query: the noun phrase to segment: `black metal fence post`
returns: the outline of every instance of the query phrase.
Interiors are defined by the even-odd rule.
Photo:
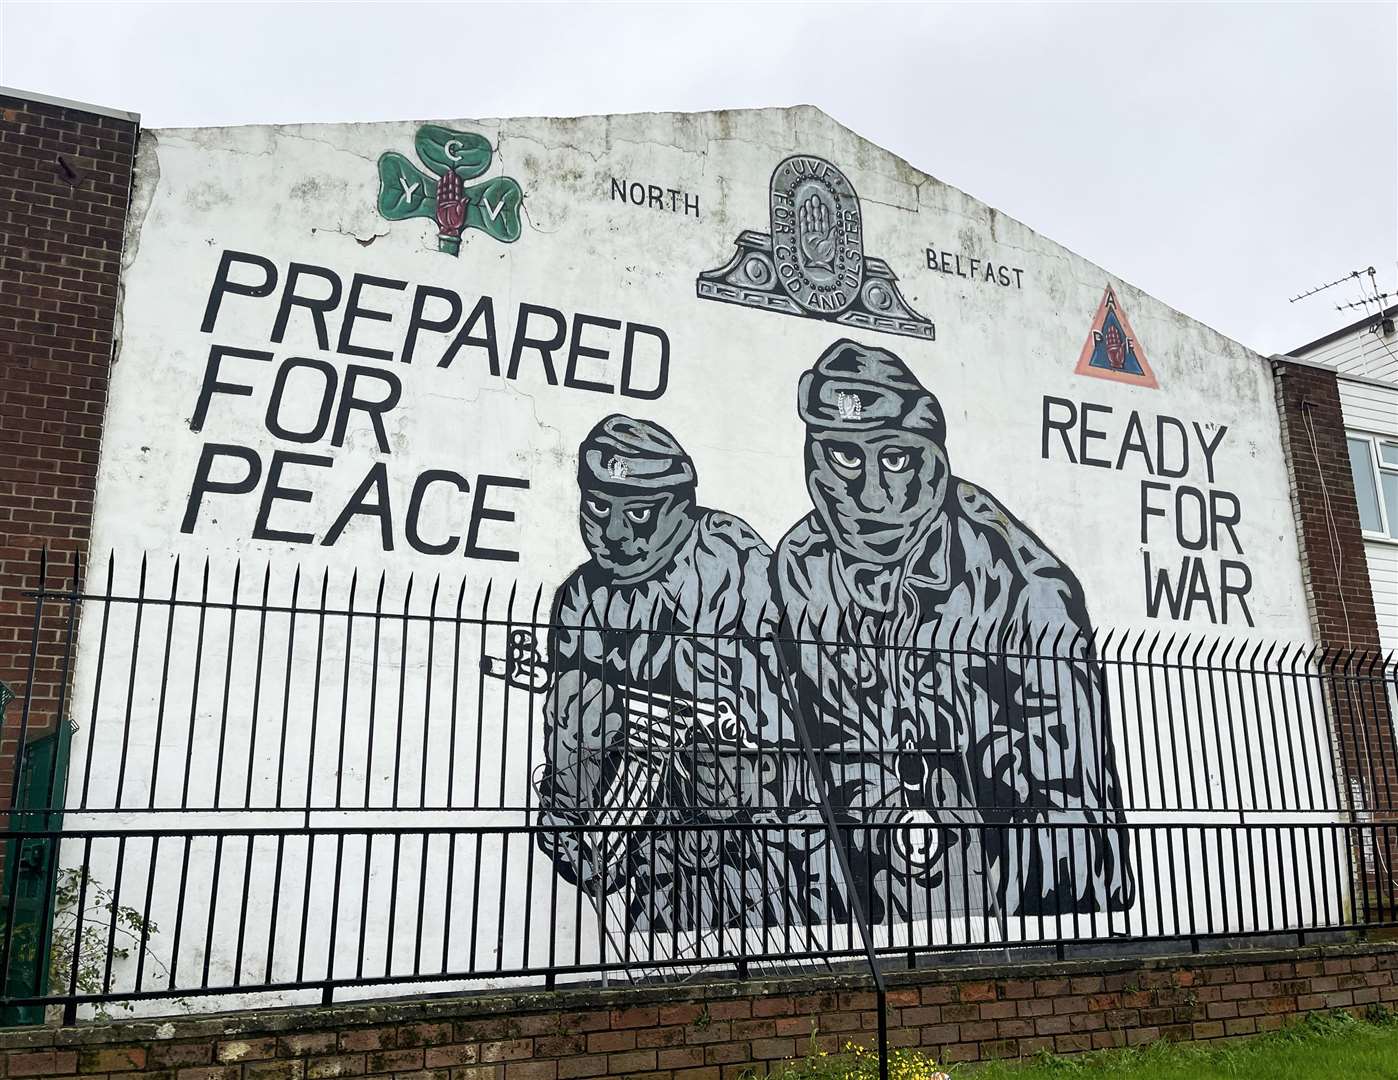
[[[825,775],[812,745],[805,715],[778,640],[774,637],[767,639],[771,642],[794,721],[792,726],[798,734],[808,774],[820,798],[821,811],[830,841],[834,849],[845,885],[846,897],[861,936],[868,965],[875,985],[877,1006],[879,1069],[880,1080],[888,1080],[887,990],[858,884],[853,876],[845,843],[827,789]]]

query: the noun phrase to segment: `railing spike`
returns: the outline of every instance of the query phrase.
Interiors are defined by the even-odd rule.
[[[469,576],[468,572],[463,570],[459,579],[458,586],[454,617],[458,625],[462,619],[462,614]]]

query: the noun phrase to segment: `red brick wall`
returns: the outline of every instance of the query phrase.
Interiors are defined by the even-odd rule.
[[[63,572],[75,552],[86,554],[111,355],[124,230],[138,128],[134,121],[0,95],[0,678],[20,696],[9,708],[0,748],[0,807],[8,807],[16,740],[26,692],[31,695],[30,732],[51,726],[59,694],[63,620],[45,620],[35,686],[27,686],[33,608],[18,595],[36,583],[37,551],[47,544]]]
[[[1314,629],[1321,643],[1330,647],[1377,650],[1380,641],[1346,443],[1344,423],[1335,371],[1325,368],[1276,360],[1274,364],[1278,403],[1282,414],[1283,438],[1291,473],[1293,503],[1303,550],[1303,569]]]
[[[11,1029],[0,1033],[0,1076],[60,1078],[109,1074],[177,1080],[295,1080],[339,1076],[395,1077],[399,1080],[549,1080],[609,1076],[649,1077],[653,1080],[722,1080],[752,1071],[759,1074],[812,1048],[840,1051],[850,1042],[875,1046],[875,998],[864,979],[834,978],[609,991],[587,990],[340,1006],[68,1028]],[[1361,1014],[1370,1007],[1398,1002],[1398,945],[1369,944],[1144,960],[1103,960],[893,975],[889,995],[890,1044],[918,1048],[944,1062],[1030,1056],[1044,1050],[1063,1053],[1172,1040],[1224,1039],[1277,1029],[1299,1014],[1342,1009]]]
[[[1398,755],[1379,665],[1380,639],[1348,453],[1336,374],[1329,369],[1277,360],[1274,364],[1284,446],[1288,456],[1294,508],[1303,555],[1302,566],[1314,631],[1321,645],[1339,653],[1346,678],[1330,688],[1329,701],[1343,774],[1365,792],[1367,809],[1392,811],[1398,790]]]

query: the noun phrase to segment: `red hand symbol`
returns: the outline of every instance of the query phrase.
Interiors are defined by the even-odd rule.
[[[461,180],[452,169],[442,176],[438,185],[436,197],[436,219],[440,234],[445,237],[459,238],[462,232],[466,214],[467,204],[463,197],[463,190]]]

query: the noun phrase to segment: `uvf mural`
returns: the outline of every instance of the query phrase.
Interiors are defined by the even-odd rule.
[[[507,917],[555,891],[578,913],[567,932],[579,955],[618,928],[649,937],[843,924],[858,906],[877,927],[937,921],[1046,936],[1041,920],[1142,912],[1143,849],[1130,782],[1151,765],[1133,731],[1161,720],[1113,690],[1108,632],[1228,630],[1304,639],[1309,630],[1270,370],[1264,361],[972,198],[914,170],[810,109],[749,113],[383,125],[161,133],[145,143],[124,287],[123,328],[102,444],[93,548],[203,561],[217,568],[270,564],[268,594],[223,637],[254,658],[246,664],[209,659],[178,688],[192,715],[218,698],[200,679],[262,689],[198,722],[248,739],[248,775],[222,776],[223,757],[187,771],[213,805],[220,790],[326,793],[337,812],[391,786],[387,813],[475,813],[508,836],[473,876],[500,882],[498,946],[537,947]],[[344,645],[299,655],[317,637],[274,583],[322,573],[351,584],[324,602]],[[139,697],[90,737],[159,744],[174,695]],[[95,708],[102,625],[81,623],[75,716]],[[280,701],[291,760],[262,762],[269,701]],[[528,619],[486,617],[492,589],[540,597]],[[437,607],[438,582],[457,583],[455,616]],[[242,640],[286,617],[285,638]],[[253,196],[275,186],[297,214]]]
[[[778,544],[773,575],[777,603],[797,626],[817,627],[817,640],[798,645],[800,700],[830,764],[825,778],[843,805],[908,828],[879,834],[885,849],[851,859],[857,873],[872,875],[873,896],[896,905],[910,883],[938,885],[953,843],[986,843],[987,891],[997,910],[1015,915],[1123,909],[1134,895],[1123,833],[1116,830],[937,830],[937,811],[974,811],[987,824],[1038,819],[1105,825],[1121,820],[1106,706],[1090,651],[1091,629],[1081,588],[1070,569],[988,492],[951,472],[943,407],[894,353],[845,340],[832,345],[801,378],[798,401],[806,432],[806,477],[813,508]],[[1000,641],[1026,643],[1024,659],[975,650],[971,637],[992,628]],[[1064,665],[1028,652],[1046,640],[1071,649]],[[866,755],[867,746],[896,748],[896,754]]]
[[[1082,588],[1068,568],[987,492],[951,474],[941,406],[892,352],[841,339],[801,377],[797,404],[806,429],[806,482],[814,508],[773,549],[743,520],[697,505],[695,464],[669,431],[622,415],[602,420],[579,448],[580,526],[592,558],[570,576],[554,597],[541,804],[561,831],[542,840],[560,873],[592,895],[628,892],[635,929],[710,927],[749,917],[768,924],[847,911],[846,888],[857,888],[875,920],[913,917],[912,895],[958,893],[957,907],[1020,915],[1124,910],[1133,890],[1110,737]],[[812,817],[821,785],[853,824],[901,827],[855,832],[853,882],[831,882],[828,838],[773,833],[774,850],[716,852],[716,834],[697,830],[591,842],[583,828],[619,806],[650,825]],[[1063,665],[1029,654],[1020,662],[969,650],[970,631],[993,629],[1000,639],[1068,646]],[[774,650],[783,648],[796,672],[796,700],[783,698]],[[1049,830],[996,829],[998,823],[1059,820],[1080,827]],[[825,768],[808,774],[799,741],[804,731]]]

